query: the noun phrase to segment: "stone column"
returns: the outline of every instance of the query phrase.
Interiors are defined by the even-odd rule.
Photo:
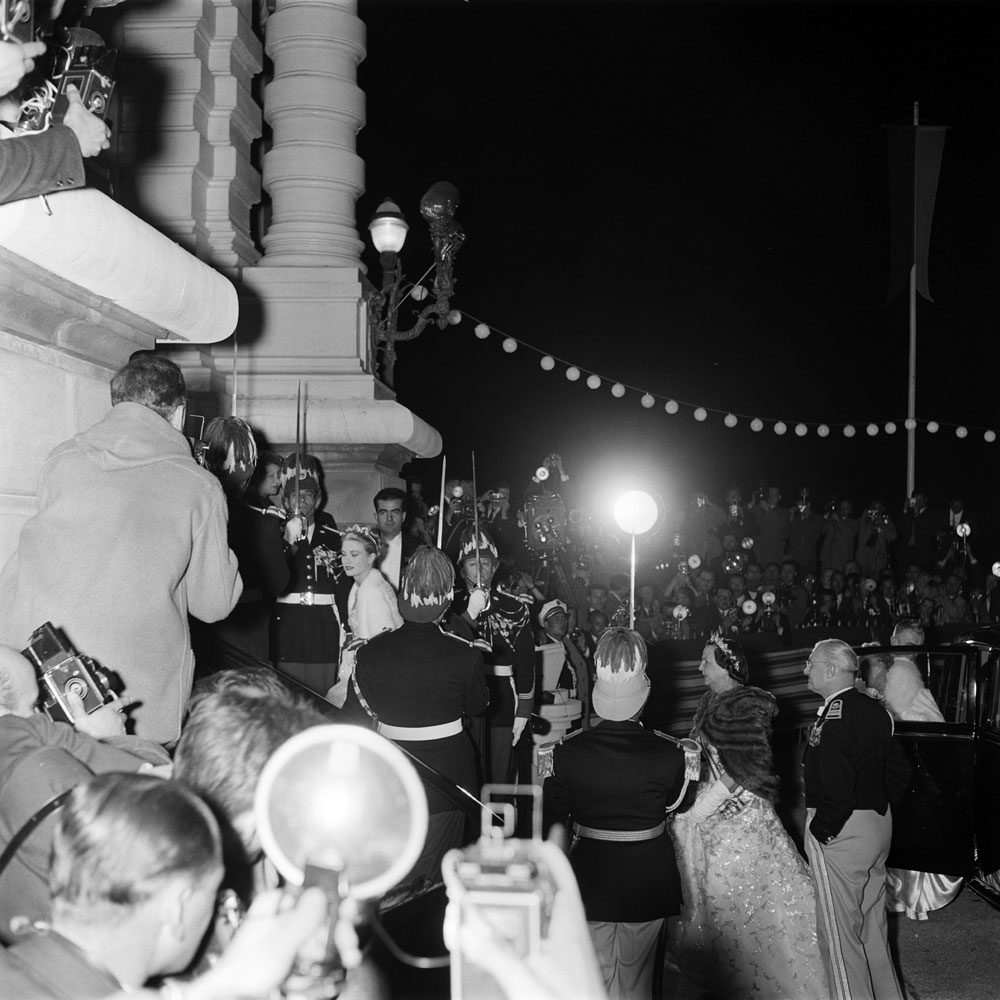
[[[355,203],[364,188],[364,165],[355,150],[355,136],[364,123],[364,95],[356,84],[357,66],[364,57],[365,27],[356,15],[356,0],[277,0],[276,12],[267,21],[266,51],[273,63],[273,77],[265,92],[265,118],[272,130],[271,148],[264,157],[264,186],[272,201],[271,222],[262,241],[265,249],[264,266],[325,266],[360,267],[361,244],[355,225]]]
[[[285,454],[294,450],[297,390],[301,386],[303,405],[302,442],[323,464],[329,507],[339,521],[373,520],[371,497],[383,486],[399,484],[399,469],[412,456],[430,457],[441,452],[441,435],[394,399],[394,394],[372,374],[360,238],[356,226],[356,201],[364,187],[363,163],[356,153],[355,135],[364,122],[364,96],[356,83],[357,67],[364,54],[365,28],[356,15],[356,0],[279,0],[266,25],[266,51],[273,61],[273,78],[265,89],[265,118],[272,128],[272,140],[263,162],[263,184],[271,199],[271,221],[262,241],[266,253],[256,266],[241,269],[235,414],[248,420],[268,446]],[[234,364],[230,343],[181,358],[195,407],[207,417],[233,411]]]
[[[260,256],[250,236],[251,211],[261,202],[260,174],[251,164],[251,146],[262,132],[262,113],[250,90],[262,64],[262,47],[252,25],[252,0],[173,0],[161,5],[125,4],[117,11],[113,40],[123,55],[118,87],[120,118],[116,138],[121,177],[116,197],[143,218],[212,265],[232,270],[255,262]]]

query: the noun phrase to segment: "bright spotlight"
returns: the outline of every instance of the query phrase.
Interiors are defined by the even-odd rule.
[[[643,491],[633,490],[622,495],[615,504],[614,513],[616,522],[621,530],[629,534],[643,534],[652,529],[656,523],[659,515],[657,504],[653,497]]]

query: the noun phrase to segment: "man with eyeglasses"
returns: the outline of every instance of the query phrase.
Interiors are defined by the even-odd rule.
[[[883,706],[854,687],[859,661],[848,643],[832,638],[816,643],[805,665],[808,688],[824,700],[809,735],[804,761],[807,815],[806,848],[817,896],[817,929],[831,996],[837,1000],[902,1000],[903,995],[888,948],[886,910],[886,864],[892,833],[890,800],[898,799],[910,781],[910,766],[893,737],[893,720]]]

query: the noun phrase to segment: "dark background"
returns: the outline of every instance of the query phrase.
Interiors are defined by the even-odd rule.
[[[361,0],[358,10],[368,29],[368,56],[358,73],[367,98],[367,123],[357,143],[367,168],[367,190],[357,209],[361,233],[386,194],[396,198],[412,227],[401,261],[414,281],[430,263],[430,243],[418,210],[420,196],[436,179],[452,180],[463,195],[458,217],[469,237],[457,260],[455,305],[465,321],[399,346],[397,398],[442,432],[450,472],[467,474],[475,448],[481,490],[499,478],[510,480],[516,498],[546,453],[558,450],[572,479],[563,490],[571,503],[602,515],[610,498],[628,486],[646,487],[675,509],[692,489],[705,489],[717,500],[731,482],[748,496],[762,476],[782,487],[788,505],[807,484],[817,505],[834,494],[854,499],[856,513],[874,495],[898,512],[905,492],[908,311],[906,292],[888,307],[889,221],[885,125],[908,123],[919,100],[921,123],[947,125],[928,272],[934,302],[918,301],[918,418],[941,422],[939,434],[917,430],[917,483],[940,508],[956,493],[990,518],[1000,444],[985,444],[981,432],[1000,423],[994,414],[998,191],[998,5],[991,2],[630,2],[514,2],[510,0]],[[583,380],[568,383],[564,363],[545,373],[528,345],[583,368]],[[472,334],[476,319],[524,343],[514,355],[503,352],[499,333],[482,342]],[[441,460],[411,463],[429,495],[436,494]],[[662,408],[667,398],[720,411],[698,424],[689,405],[671,417]],[[856,438],[815,436],[819,422],[858,425]],[[749,429],[751,415],[788,423],[787,435]],[[901,426],[894,436],[867,437],[864,424],[892,419]],[[608,391],[614,379],[636,388],[617,400]],[[583,384],[588,371],[609,379],[595,392]],[[367,250],[369,275],[379,282],[378,256]],[[721,422],[728,410],[744,416],[732,431]],[[791,431],[798,420],[812,424],[804,440]],[[642,390],[658,397],[652,410],[639,405]]]

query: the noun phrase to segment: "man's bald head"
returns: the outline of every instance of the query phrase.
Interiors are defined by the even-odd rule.
[[[890,641],[891,646],[922,646],[925,641],[924,629],[920,623],[910,620],[898,622],[894,629]]]

